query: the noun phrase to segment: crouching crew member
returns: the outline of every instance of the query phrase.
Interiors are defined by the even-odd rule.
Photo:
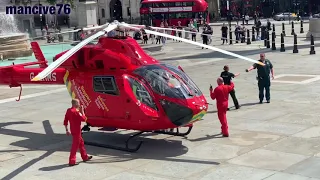
[[[223,69],[225,71],[221,72],[220,78],[221,77],[222,77],[225,85],[231,85],[231,81],[233,77],[234,78],[240,75],[240,73],[236,74],[236,75],[230,72],[229,71],[229,66],[227,65],[225,65]],[[240,108],[240,106],[237,99],[235,94],[235,90],[233,89],[234,90],[230,91],[230,94],[233,100],[235,108],[238,109]],[[229,108],[228,109],[229,111]]]
[[[228,99],[230,91],[231,91],[234,89],[234,85],[232,81],[231,84],[232,85],[225,85],[223,84],[223,80],[220,76],[217,80],[217,82],[218,86],[213,90],[212,86],[210,86],[210,95],[213,101],[214,100],[216,99],[216,104],[218,112],[218,117],[220,121],[221,125],[222,135],[225,137],[229,137],[228,126],[226,115],[226,114],[228,107]]]
[[[86,117],[84,111],[83,106],[80,106],[80,103],[78,99],[73,99],[72,102],[72,107],[67,109],[65,116],[64,123],[64,127],[65,125],[67,135],[72,135],[72,146],[70,151],[69,162],[69,166],[79,165],[76,162],[76,154],[78,150],[79,148],[80,150],[81,156],[84,162],[88,161],[88,160],[92,159],[92,156],[88,156],[85,149],[83,139],[81,135],[81,122],[85,122],[86,121]],[[69,132],[68,127],[68,122],[70,123],[70,127],[71,133]]]
[[[265,96],[266,96],[267,103],[270,103],[270,84],[271,86],[270,77],[270,73],[271,71],[272,79],[274,79],[274,72],[272,63],[267,59],[265,59],[265,54],[263,53],[260,54],[260,60],[258,60],[266,65],[263,66],[256,63],[248,69],[246,69],[246,72],[248,72],[254,69],[257,69],[257,76],[259,91],[259,96],[260,104],[262,104],[264,97],[264,88],[266,92]]]

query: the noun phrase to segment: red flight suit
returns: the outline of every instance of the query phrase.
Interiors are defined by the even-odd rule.
[[[218,112],[218,117],[220,121],[221,125],[222,134],[226,136],[229,136],[228,130],[228,126],[227,122],[226,113],[228,108],[228,104],[229,92],[233,90],[234,89],[234,85],[232,81],[230,85],[226,85],[222,84],[218,86],[212,91],[210,93],[212,100],[215,100],[216,98],[216,104]]]
[[[84,161],[88,160],[88,156],[85,149],[83,139],[81,135],[81,122],[85,122],[86,120],[86,116],[81,114],[76,108],[68,108],[65,115],[64,124],[66,126],[67,126],[69,121],[70,123],[70,129],[72,137],[72,146],[70,152],[69,160],[69,164],[72,165],[76,163],[76,154],[79,148],[80,150],[81,156]]]

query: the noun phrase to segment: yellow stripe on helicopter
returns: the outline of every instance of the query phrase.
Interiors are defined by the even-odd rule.
[[[202,110],[202,111],[198,113],[193,116],[191,122],[189,123],[193,123],[193,122],[201,120],[202,118],[207,112],[206,110]]]
[[[70,95],[72,99],[75,99],[76,97],[75,93],[72,91],[72,84],[69,80],[68,78],[69,76],[69,71],[66,71],[66,72],[63,79],[64,79],[64,82]]]

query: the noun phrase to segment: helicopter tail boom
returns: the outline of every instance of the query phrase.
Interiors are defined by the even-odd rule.
[[[31,63],[26,63],[22,64],[0,67],[0,85],[8,85],[11,87],[18,87],[22,85],[23,84],[64,84],[63,78],[65,74],[66,70],[61,68],[57,69],[48,76],[41,81],[37,81],[37,82],[30,80],[43,70],[43,68],[24,68],[27,66],[38,65],[42,65],[42,63],[38,62],[29,62]]]

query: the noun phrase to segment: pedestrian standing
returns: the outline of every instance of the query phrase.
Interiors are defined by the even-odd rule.
[[[272,79],[274,79],[274,72],[272,63],[267,59],[265,59],[265,54],[263,53],[260,54],[260,60],[258,60],[266,65],[262,66],[262,65],[256,63],[248,69],[246,69],[246,72],[248,72],[254,69],[257,69],[257,76],[259,91],[259,96],[260,104],[262,104],[264,97],[264,90],[266,91],[265,94],[265,98],[266,96],[267,103],[270,103],[270,84],[271,86],[270,77],[270,71],[271,73]]]
[[[223,69],[225,71],[221,72],[220,77],[222,77],[225,85],[231,85],[232,79],[233,78],[234,78],[240,75],[240,73],[236,74],[234,74],[230,72],[229,71],[229,66],[227,65],[225,65]],[[235,94],[235,90],[233,89],[231,92],[230,90],[230,94],[233,100],[235,108],[238,109],[240,108],[240,106],[237,99]],[[229,111],[229,108],[228,109]]]
[[[196,28],[191,29],[192,33],[191,32],[192,36],[192,41],[195,41],[196,43],[196,38],[197,32]]]
[[[176,28],[174,24],[172,28],[173,30],[172,29],[171,34],[172,36],[176,36]],[[178,41],[174,39],[173,39],[173,41]]]
[[[245,15],[246,26],[247,24],[248,26],[249,19],[250,19],[249,15]]]
[[[72,107],[67,109],[66,114],[65,113],[64,125],[66,129],[66,134],[68,135],[72,134],[72,146],[70,151],[69,162],[69,166],[79,165],[76,162],[76,154],[79,148],[80,150],[81,156],[84,162],[88,161],[88,160],[92,159],[92,156],[88,156],[85,149],[83,139],[81,135],[81,122],[85,122],[87,118],[86,117],[85,115],[83,106],[80,106],[80,103],[78,99],[73,99],[71,103],[72,103]],[[68,129],[68,123],[70,123],[70,132]]]
[[[258,20],[256,26],[255,27],[257,35],[257,38],[255,39],[260,40],[260,31],[262,24],[260,20]]]
[[[156,38],[156,44],[160,43],[158,44],[162,43],[160,42],[161,36],[157,35]],[[160,30],[155,30],[158,32],[160,32]]]
[[[152,44],[154,44],[155,40],[155,35],[153,34],[149,34],[149,38],[151,39]],[[152,29],[152,31],[153,31],[153,30]]]
[[[182,38],[182,29],[183,29],[181,25],[181,21],[178,21],[178,26],[177,27],[178,33],[178,37]],[[179,42],[181,42],[180,39]]]
[[[221,28],[222,36],[222,38],[221,38],[223,42],[222,44],[223,46],[225,42],[228,44],[227,40],[228,28],[225,24],[224,22]]]
[[[208,30],[206,26],[204,26],[202,34],[203,44],[208,45]],[[201,48],[204,49],[204,47]],[[206,49],[208,49],[207,47]]]
[[[223,137],[229,137],[228,126],[228,124],[226,114],[228,107],[228,99],[230,91],[232,91],[234,87],[233,81],[232,83],[231,81],[231,85],[224,85],[223,80],[223,78],[219,77],[217,80],[217,82],[218,86],[213,90],[212,86],[210,86],[210,95],[212,99],[212,100],[216,100],[216,104],[218,112],[218,117],[220,121],[221,125],[221,129]]]
[[[143,38],[143,44],[147,44],[148,40],[148,36],[144,29],[141,29],[142,34]]]

